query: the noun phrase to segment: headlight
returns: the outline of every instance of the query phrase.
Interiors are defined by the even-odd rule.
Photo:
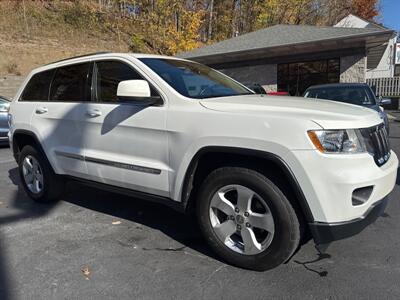
[[[324,153],[346,153],[346,154],[366,152],[366,147],[364,139],[362,136],[360,131],[355,129],[349,129],[345,130],[318,130],[308,131],[308,135],[310,139],[316,148],[320,151]]]
[[[3,104],[1,104],[0,107],[0,112],[8,112],[9,110],[9,105]]]

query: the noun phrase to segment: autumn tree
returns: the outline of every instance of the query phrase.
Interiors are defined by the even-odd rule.
[[[372,19],[379,15],[379,6],[378,0],[353,0],[351,6],[351,13],[352,13],[365,19],[370,20],[374,20]]]
[[[191,50],[204,44],[208,44],[278,24],[332,25],[350,13],[357,15],[368,20],[372,20],[379,15],[379,0],[87,0],[77,0],[75,1],[28,1],[30,6],[38,6],[40,2],[50,11],[59,11],[65,21],[74,24],[80,28],[95,28],[100,27],[118,36],[119,41],[128,38],[130,42],[130,50],[140,52],[153,52],[172,55],[178,52]],[[17,9],[21,10],[25,2],[17,0]],[[30,24],[24,16],[26,28]]]
[[[189,3],[183,0],[145,0],[134,2],[141,7],[140,16],[135,22],[140,26],[142,32],[140,36],[136,35],[133,37],[137,40],[138,38],[142,39],[149,44],[160,53],[172,55],[180,51],[188,51],[200,46],[200,29],[203,23],[204,17],[204,10],[197,6],[194,2]]]

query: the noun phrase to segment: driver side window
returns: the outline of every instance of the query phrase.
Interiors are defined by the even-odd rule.
[[[118,85],[121,81],[130,80],[140,80],[144,78],[131,67],[121,62],[115,61],[99,61],[95,63],[96,92],[95,99],[97,102],[108,103],[116,103],[120,102],[117,97],[117,91]],[[151,86],[151,97],[160,96]]]

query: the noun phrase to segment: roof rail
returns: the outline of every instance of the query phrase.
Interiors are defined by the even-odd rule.
[[[46,64],[47,65],[48,65],[61,62],[64,61],[72,59],[85,57],[88,56],[103,54],[107,54],[112,52],[102,51],[104,52],[99,52],[89,53],[81,55],[76,56],[63,59]]]

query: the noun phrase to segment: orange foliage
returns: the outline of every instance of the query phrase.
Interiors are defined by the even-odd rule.
[[[352,0],[352,13],[360,17],[368,20],[372,20],[375,17],[379,15],[379,13],[378,0]]]

